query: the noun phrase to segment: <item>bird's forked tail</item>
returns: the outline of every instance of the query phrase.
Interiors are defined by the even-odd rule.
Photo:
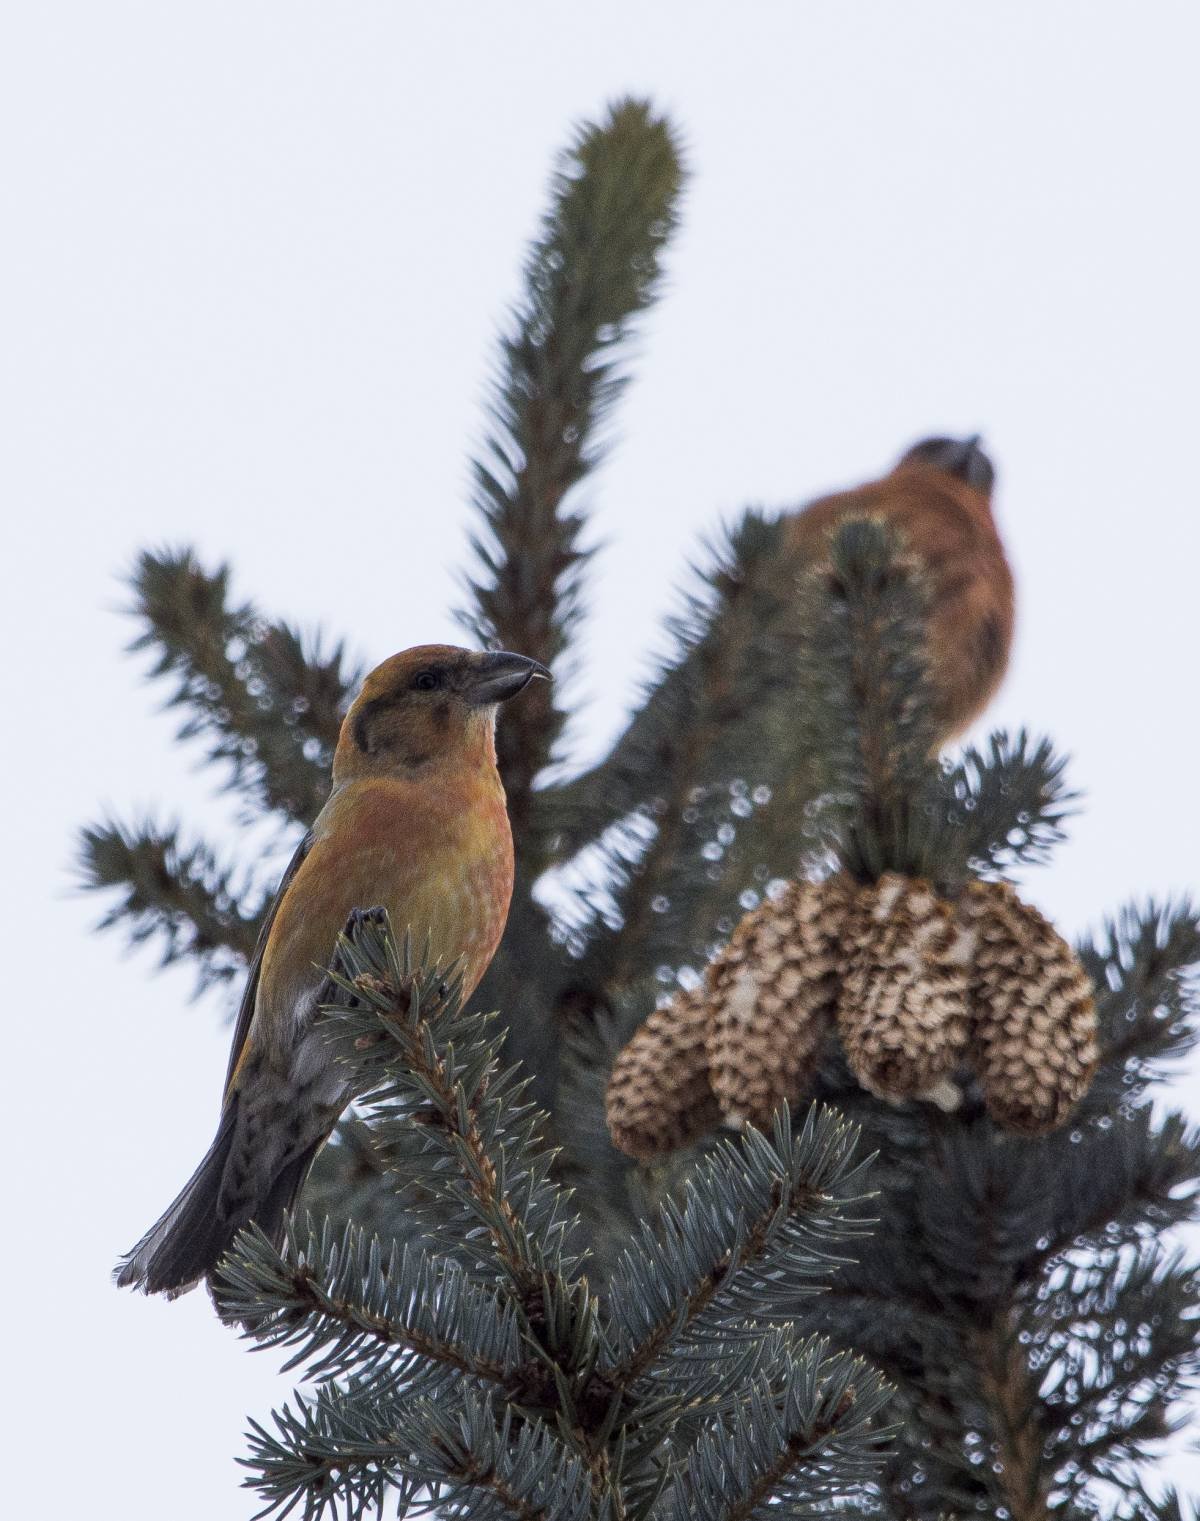
[[[211,1146],[184,1189],[142,1239],[120,1261],[114,1271],[115,1283],[174,1298],[192,1288],[201,1278],[211,1274],[241,1228],[253,1222],[278,1245],[282,1237],[284,1214],[291,1208],[324,1136],[294,1155],[281,1157],[275,1169],[254,1168],[256,1187],[247,1191],[243,1152],[247,1138],[239,1121],[238,1095],[232,1095]]]

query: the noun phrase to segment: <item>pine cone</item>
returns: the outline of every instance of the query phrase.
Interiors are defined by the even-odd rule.
[[[792,882],[778,899],[769,900],[743,918],[727,946],[709,966],[707,976],[712,1017],[708,1032],[708,1062],[711,1082],[725,1120],[766,1126],[780,1101],[796,1102],[809,1082],[821,1044],[831,1024],[836,1003],[840,944],[850,898],[846,885],[835,879],[822,883]]]
[[[1039,911],[1022,901],[1006,883],[972,882],[963,897],[963,914],[977,934],[971,989],[973,1038],[971,1056],[989,1111],[1000,1126],[1029,1134],[1044,1133],[1061,1125],[1088,1088],[1099,1058],[1098,1031],[1091,982],[1074,952]]]
[[[869,1091],[886,1098],[918,1097],[935,1088],[958,1064],[967,1041],[969,965],[973,947],[972,931],[957,922],[954,912],[925,881],[886,874],[876,883],[862,888],[848,918],[842,986],[836,1017],[846,1058],[857,1080]]]
[[[684,1147],[719,1125],[720,1111],[709,1080],[705,1035],[711,1015],[704,989],[679,992],[669,1005],[655,1010],[617,1056],[606,1094],[606,1116],[612,1138],[617,1148],[638,1159],[647,1159]]]

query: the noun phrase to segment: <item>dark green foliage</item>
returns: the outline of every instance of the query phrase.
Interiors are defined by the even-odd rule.
[[[324,1010],[334,1054],[352,1069],[383,1153],[402,1157],[397,1205],[420,1212],[420,1242],[389,1253],[354,1229],[290,1235],[281,1253],[259,1232],[243,1233],[216,1286],[220,1310],[262,1346],[295,1348],[287,1367],[303,1366],[318,1388],[277,1413],[273,1430],[254,1425],[248,1467],[269,1513],[358,1516],[380,1506],[388,1485],[397,1487],[403,1510],[428,1485],[443,1513],[475,1517],[675,1518],[697,1508],[713,1518],[755,1517],[773,1500],[797,1515],[872,1478],[881,1458],[886,1387],[860,1360],[798,1333],[791,1315],[797,1297],[821,1288],[864,1203],[863,1168],[852,1163],[856,1134],[831,1112],[812,1111],[798,1135],[783,1110],[771,1140],[755,1133],[724,1146],[680,1207],[668,1204],[627,1251],[608,1295],[596,1297],[581,1274],[574,1221],[537,1136],[545,1118],[523,1103],[512,1070],[501,1071],[494,1020],[461,1012],[453,979],[415,966],[384,925],[363,920],[339,944],[338,1000]],[[722,1488],[714,1478],[726,1468],[735,1482]]]
[[[853,1230],[853,1219],[844,1213],[844,1197],[853,1198],[864,1182],[858,1174],[845,1175],[841,1136],[834,1130],[816,1131],[811,1121],[802,1140],[811,1146],[816,1135],[821,1147],[793,1187],[803,1190],[799,1197],[777,1195],[777,1181],[790,1173],[787,1123],[781,1119],[784,1140],[773,1143],[757,1131],[747,1131],[740,1152],[727,1142],[691,1175],[682,1203],[665,1202],[658,1223],[641,1225],[633,1247],[624,1252],[609,1284],[622,1334],[616,1357],[631,1369],[668,1333],[679,1302],[686,1299],[696,1317],[692,1330],[710,1335],[733,1313],[752,1304],[756,1319],[792,1318],[798,1297],[812,1291],[808,1280],[825,1270],[800,1249],[815,1216],[832,1240]],[[721,1280],[711,1281],[706,1275],[710,1261],[725,1262]],[[803,1220],[792,1219],[791,1211],[804,1204],[810,1212]]]
[[[170,705],[184,712],[179,738],[204,740],[209,761],[226,770],[229,785],[258,808],[309,824],[324,803],[340,719],[361,673],[347,666],[341,642],[325,651],[318,636],[307,639],[286,623],[266,621],[250,604],[229,605],[228,566],[207,573],[189,549],[142,552],[131,578],[136,615],[145,626],[130,648],[155,652],[151,677],[171,681]]]
[[[291,1231],[282,1254],[251,1233],[226,1269],[226,1312],[317,1383],[253,1435],[249,1467],[270,1511],[357,1516],[381,1510],[521,1518],[848,1517],[886,1521],[1184,1520],[1185,1507],[1144,1487],[1197,1371],[1197,1271],[1176,1256],[1172,1233],[1196,1213],[1200,1142],[1159,1086],[1196,1042],[1200,921],[1188,902],[1128,908],[1079,951],[1096,988],[1103,1052],[1097,1079],[1068,1126],[1036,1141],[1000,1133],[965,1075],[957,1110],[881,1102],[860,1090],[831,1042],[798,1134],[781,1112],[773,1134],[712,1141],[655,1167],[637,1166],[610,1146],[602,1098],[611,1057],[661,995],[695,974],[778,877],[843,868],[866,880],[887,869],[925,875],[950,896],[972,877],[1001,877],[1047,861],[1075,801],[1048,740],[999,734],[950,763],[932,760],[923,632],[927,589],[903,546],[869,521],[842,528],[823,574],[788,557],[779,521],[753,510],[713,549],[668,631],[667,653],[607,758],[576,778],[546,783],[567,713],[563,684],[535,688],[498,732],[520,866],[505,941],[476,1002],[503,1015],[490,1024],[370,926],[343,949],[357,981],[330,1011],[331,1033],[362,1078],[362,1097],[320,1157],[302,1201],[320,1223]],[[561,164],[504,338],[474,480],[475,555],[466,623],[473,633],[571,671],[589,542],[580,499],[626,377],[634,320],[655,296],[682,178],[672,130],[645,105],[625,101],[579,132]],[[133,579],[141,637],[185,722],[249,814],[304,826],[324,799],[338,723],[356,677],[343,656],[229,601],[227,571],[207,572],[185,551],[145,554]],[[157,827],[101,824],[83,837],[84,882],[118,894],[104,922],[195,964],[204,982],[230,976],[249,951],[262,907],[258,893],[206,846]],[[866,1206],[859,1158],[875,1152]]]
[[[871,1479],[878,1464],[878,1441],[873,1439],[872,1425],[879,1406],[878,1398],[865,1401],[853,1382],[856,1366],[848,1357],[827,1356],[824,1343],[810,1343],[808,1367],[797,1367],[783,1383],[764,1377],[747,1380],[739,1406],[724,1425],[710,1425],[687,1459],[686,1477],[672,1496],[668,1514],[675,1521],[755,1521],[779,1514],[817,1517],[846,1489],[847,1474],[860,1482]]]
[[[960,836],[959,855],[966,851],[966,863],[972,874],[986,879],[1008,875],[1018,866],[1042,864],[1064,836],[1063,822],[1074,809],[1077,797],[1064,782],[1065,759],[1055,754],[1048,739],[1034,741],[1022,730],[1013,739],[1002,733],[992,733],[983,752],[968,746],[956,764],[947,771],[943,792],[947,800],[947,828]]]
[[[1174,1489],[1168,1488],[1156,1498],[1144,1493],[1138,1494],[1126,1514],[1138,1521],[1195,1521],[1195,1507],[1186,1505]]]
[[[395,1179],[384,1169],[371,1127],[352,1109],[343,1114],[326,1146],[320,1152],[304,1186],[303,1207],[317,1218],[329,1217],[344,1227],[351,1222],[371,1234],[400,1245],[411,1237],[408,1221],[395,1210]]]
[[[142,628],[129,648],[155,654],[150,677],[169,683],[168,707],[181,711],[180,740],[199,741],[248,816],[271,815],[284,824],[310,824],[328,794],[331,761],[341,717],[361,673],[347,663],[342,643],[325,650],[318,636],[304,637],[287,623],[266,621],[251,605],[230,603],[228,566],[206,572],[190,549],[143,551],[130,578],[134,615]],[[122,922],[134,943],[157,939],[164,964],[184,958],[196,962],[200,987],[235,976],[250,957],[267,902],[248,874],[220,864],[217,852],[203,841],[185,842],[177,827],[162,828],[147,816],[130,825],[105,820],[81,831],[79,877],[84,888],[116,891],[120,896],[101,922],[104,928]]]
[[[550,792],[560,853],[572,854],[639,811],[659,814],[658,798],[685,798],[692,787],[746,756],[729,744],[729,732],[758,716],[766,699],[786,690],[797,651],[795,640],[788,638],[789,582],[778,570],[783,546],[780,522],[750,510],[708,554],[709,566],[696,574],[697,586],[683,595],[681,608],[667,625],[671,648],[657,675],[643,690],[635,716],[602,764]]]
[[[1159,1233],[1192,1213],[1200,1159],[1196,1138],[1171,1117],[1158,1125],[1141,1113],[1109,1128],[1067,1131],[1038,1142],[998,1141],[990,1122],[917,1124],[908,1137],[890,1137],[886,1120],[874,1127],[874,1138],[890,1149],[880,1161],[882,1222],[875,1236],[814,1310],[814,1322],[838,1343],[861,1350],[896,1382],[905,1420],[887,1487],[909,1495],[910,1515],[936,1517],[948,1502],[967,1510],[1012,1508],[1014,1514],[1040,1515],[1053,1495],[1076,1496],[1097,1478],[1131,1479],[1131,1460],[1146,1455],[1145,1443],[1166,1435],[1169,1403],[1190,1388],[1196,1372],[1197,1279],[1161,1253]],[[1030,1495],[1024,1510],[1015,1505],[1015,1490]]]
[[[823,757],[825,780],[836,805],[825,816],[839,861],[857,880],[872,881],[888,870],[935,880],[944,875],[934,793],[936,768],[929,758],[934,736],[921,626],[927,595],[918,573],[906,573],[897,559],[902,547],[880,524],[866,519],[845,524],[832,539],[830,573],[809,573],[800,583],[802,618],[807,634],[796,720],[800,750]]]
[[[1194,966],[1200,959],[1200,926],[1189,904],[1127,912],[1082,956],[1096,983],[1104,1049],[1100,1074],[1072,1125],[1034,1142],[998,1133],[973,1082],[964,1082],[960,1109],[949,1117],[928,1105],[884,1105],[856,1088],[836,1050],[830,1050],[815,1093],[852,1114],[878,1156],[879,1225],[830,1288],[797,1318],[843,1348],[863,1352],[895,1382],[903,1424],[872,1514],[934,1519],[947,1514],[1083,1517],[1111,1485],[1133,1494],[1138,1469],[1172,1427],[1170,1411],[1196,1378],[1199,1293],[1195,1272],[1171,1260],[1162,1233],[1193,1218],[1200,1174],[1200,1141],[1178,1115],[1155,1113],[1145,1089],[1195,1038]],[[991,874],[1045,858],[1071,802],[1060,761],[1046,743],[998,736],[948,769],[932,763],[920,714],[920,592],[878,529],[864,524],[842,532],[834,543],[835,593],[811,583],[805,645],[815,668],[803,672],[805,742],[831,766],[831,789],[807,817],[812,848],[867,877],[885,869],[927,872],[948,891],[972,874]],[[602,1175],[607,1201],[621,1198],[610,1169]]]
[[[302,1241],[291,1227],[281,1256],[259,1232],[252,1231],[244,1252],[227,1266],[223,1285],[226,1304],[236,1305],[242,1321],[264,1347],[299,1345],[299,1350],[283,1364],[285,1371],[302,1363],[317,1378],[338,1377],[353,1371],[361,1380],[377,1374],[388,1381],[403,1380],[411,1394],[435,1396],[459,1373],[500,1385],[520,1366],[520,1345],[516,1316],[494,1293],[482,1292],[453,1259],[438,1263],[405,1247],[384,1251],[378,1239],[351,1225],[337,1237],[326,1221],[319,1236],[311,1233]]]
[[[511,315],[493,385],[491,426],[474,466],[474,502],[482,523],[472,542],[480,565],[469,581],[473,605],[463,619],[475,639],[520,651],[550,666],[559,660],[579,619],[581,573],[588,557],[580,542],[585,520],[565,499],[603,455],[605,424],[628,379],[628,351],[632,320],[653,301],[660,283],[662,250],[674,230],[683,176],[677,142],[667,122],[641,101],[625,100],[613,105],[602,124],[582,126],[557,168],[542,229],[526,260],[524,296]],[[532,782],[548,761],[567,717],[553,689],[541,687],[527,698],[521,724],[502,727],[498,737],[500,765],[515,826],[520,829],[531,872],[546,864],[545,818]]]
[[[903,1422],[883,1491],[901,1515],[932,1520],[948,1512],[1028,1517],[1085,1515],[1105,1482],[1126,1490],[1171,1424],[1170,1410],[1197,1377],[1200,1282],[1164,1248],[1162,1233],[1193,1218],[1200,1181],[1200,1138],[1177,1114],[1158,1114],[1146,1101],[1146,1083],[1195,1039],[1194,966],[1200,956],[1197,915],[1185,905],[1128,912],[1082,955],[1096,983],[1103,1042],[1101,1073],[1073,1123],[1038,1141],[1004,1135],[987,1116],[974,1083],[963,1080],[961,1107],[950,1116],[928,1105],[884,1105],[857,1090],[832,1051],[815,1093],[852,1113],[878,1156],[879,1226],[807,1319],[835,1344],[865,1352],[895,1383]],[[864,877],[889,869],[926,874],[948,891],[971,875],[1045,857],[1070,802],[1061,763],[1044,743],[997,738],[947,771],[927,760],[927,735],[912,710],[912,693],[921,701],[913,624],[920,591],[898,569],[878,572],[879,531],[864,525],[835,539],[836,593],[811,611],[818,676],[806,689],[809,742],[836,764],[835,792],[820,819],[832,855]]]
[[[810,837],[803,805],[816,791],[790,738],[769,731],[781,697],[794,687],[802,630],[793,616],[791,579],[780,570],[781,526],[757,513],[748,513],[712,555],[712,563],[670,625],[674,651],[605,763],[550,795],[561,853],[591,842],[599,847],[603,891],[581,894],[568,919],[572,944],[582,955],[576,983],[612,994],[648,965],[704,958],[708,947],[733,927],[743,891],[795,871]],[[774,797],[767,823],[756,818]]]
[[[123,927],[134,945],[158,938],[163,966],[184,959],[196,965],[199,988],[233,977],[251,956],[258,933],[261,908],[247,912],[239,905],[245,893],[234,888],[234,868],[220,865],[211,849],[201,842],[184,844],[177,826],[162,828],[148,821],[132,827],[106,821],[82,830],[80,842],[80,874],[82,885],[93,890],[115,889],[119,895],[100,922],[99,928]]]
[[[1144,906],[1130,906],[1079,949],[1095,987],[1106,1058],[1086,1103],[1111,1109],[1121,1101],[1128,1105],[1144,1097],[1148,1086],[1169,1076],[1169,1067],[1193,1050],[1200,1036],[1195,1022],[1197,975],[1200,970],[1200,913],[1190,901],[1160,905],[1152,901]]]
[[[1063,836],[1061,825],[1076,799],[1064,782],[1065,763],[1046,739],[992,734],[983,753],[970,747],[953,766],[943,767],[933,760],[932,696],[925,669],[923,619],[927,596],[919,568],[908,562],[902,545],[878,523],[864,519],[841,527],[831,542],[832,574],[810,573],[800,581],[799,617],[803,649],[792,725],[801,751],[822,757],[826,794],[816,830],[842,867],[859,880],[871,882],[887,871],[927,878],[953,896],[970,876],[1007,875],[1018,865],[1040,863]]]
[[[551,760],[566,719],[562,694],[570,679],[569,642],[579,620],[581,579],[588,557],[575,489],[602,458],[611,411],[627,383],[634,321],[659,291],[662,251],[676,225],[683,173],[677,142],[669,124],[642,101],[614,103],[601,123],[582,126],[556,168],[544,224],[525,261],[525,291],[510,316],[495,372],[488,429],[474,464],[474,501],[479,523],[472,540],[477,563],[467,580],[472,600],[462,619],[474,639],[519,651],[556,668],[556,684],[538,684],[522,698],[521,722],[500,726],[496,743],[515,836],[521,840],[511,923],[524,948],[517,958],[503,945],[478,996],[481,1007],[529,1007],[529,1019],[515,1033],[510,1050],[533,1071],[540,1099],[550,1101],[555,1080],[555,1008],[566,978],[563,959],[549,939],[549,920],[532,895],[533,883],[552,859],[554,819],[548,792],[534,790],[534,781]]]

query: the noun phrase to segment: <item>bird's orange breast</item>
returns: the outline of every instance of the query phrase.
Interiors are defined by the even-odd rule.
[[[498,945],[505,925],[513,884],[513,848],[503,791],[494,770],[422,781],[385,777],[352,781],[336,791],[314,826],[314,842],[281,904],[264,954],[256,1017],[256,1038],[282,1035],[299,1000],[331,958],[336,937],[354,908],[385,907],[397,938],[409,931],[418,956],[428,944],[429,959],[444,964],[461,961],[465,996],[478,984]]]

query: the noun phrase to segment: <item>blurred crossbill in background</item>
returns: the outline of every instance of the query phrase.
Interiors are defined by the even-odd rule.
[[[938,747],[955,738],[982,712],[1003,679],[1011,650],[1014,618],[1013,578],[992,516],[993,465],[975,437],[964,440],[929,438],[908,449],[891,472],[876,481],[816,501],[785,519],[785,543],[802,564],[817,559],[832,530],[848,519],[865,516],[883,521],[901,536],[905,549],[921,561],[928,579],[927,652]]]
[[[317,1004],[338,935],[355,909],[384,907],[397,934],[410,927],[417,946],[428,940],[432,961],[460,963],[464,999],[475,989],[497,948],[506,922],[513,881],[513,843],[493,744],[497,705],[519,692],[546,668],[520,654],[471,652],[449,646],[422,646],[395,655],[369,674],[341,726],[329,799],[290,862],[260,936],[238,1014],[219,1127],[211,1147],[180,1196],[116,1268],[116,1282],[176,1296],[213,1270],[239,1230],[252,1221],[278,1241],[284,1217],[349,1097],[349,1089],[316,1023]]]

